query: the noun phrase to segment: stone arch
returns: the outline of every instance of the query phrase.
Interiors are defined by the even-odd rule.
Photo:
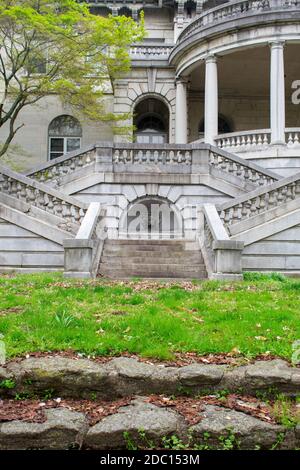
[[[148,72],[147,80],[141,80],[138,82],[128,80],[125,84],[125,81],[121,81],[115,85],[114,103],[114,110],[116,114],[121,113],[132,113],[139,102],[144,99],[153,98],[160,100],[168,107],[170,119],[169,120],[169,143],[175,143],[175,116],[176,94],[174,79],[174,73],[169,72],[170,76],[168,79],[159,76],[159,72],[151,68],[152,72]],[[132,121],[127,123],[131,125]]]
[[[184,238],[184,221],[180,209],[169,199],[156,195],[144,195],[128,203],[127,207],[124,208],[120,215],[119,224],[119,237],[125,238],[168,239]]]
[[[137,99],[133,106],[133,123],[135,127],[135,134],[138,138],[144,135],[148,138],[149,142],[143,142],[145,143],[159,143],[161,144],[169,142],[170,130],[170,119],[171,111],[169,103],[163,97],[152,94],[147,94]],[[152,138],[157,140],[155,142],[151,142]],[[143,143],[142,140],[139,142]],[[147,128],[149,129],[147,133]],[[161,137],[161,139],[157,138]]]

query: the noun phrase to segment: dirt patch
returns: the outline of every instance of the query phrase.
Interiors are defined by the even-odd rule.
[[[23,308],[19,307],[9,307],[11,308],[1,309],[0,312],[0,317],[3,316],[5,316],[13,314],[19,314],[23,313]]]
[[[76,360],[81,359],[88,359],[97,363],[105,364],[117,357],[123,357],[135,359],[140,362],[157,365],[162,365],[170,367],[181,367],[195,363],[202,364],[231,365],[236,366],[245,365],[254,363],[257,361],[270,361],[281,358],[277,356],[269,354],[262,354],[252,358],[251,359],[232,352],[221,354],[210,354],[202,356],[192,352],[188,353],[174,353],[174,359],[164,361],[153,358],[149,359],[125,352],[118,355],[110,356],[92,356],[79,353],[73,350],[68,350],[64,351],[51,351],[31,352],[24,356],[13,358],[7,362],[20,362],[25,358],[36,357],[34,358],[56,357],[58,356]],[[296,367],[300,368],[300,364]]]
[[[198,398],[180,397],[170,398],[159,395],[152,395],[146,400],[149,402],[158,406],[165,407],[171,407],[181,414],[187,421],[190,425],[194,425],[201,421],[200,413],[203,409],[205,405],[213,405],[227,408],[242,412],[267,422],[275,424],[276,422],[272,414],[272,407],[251,396],[244,396],[233,394],[231,394],[225,397],[219,397],[215,395],[211,395]]]
[[[95,424],[105,417],[117,413],[119,408],[130,404],[131,398],[129,397],[110,402],[95,400],[96,401],[82,400],[60,399],[60,398],[44,401],[26,399],[18,401],[14,400],[0,400],[0,422],[5,422],[17,420],[29,422],[42,423],[46,421],[46,417],[44,411],[46,409],[61,408],[65,408],[71,411],[83,412],[86,415],[91,426]]]

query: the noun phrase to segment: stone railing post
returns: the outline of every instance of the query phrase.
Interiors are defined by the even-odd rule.
[[[103,146],[98,146],[97,144],[96,153],[96,158],[95,171],[98,172],[113,172],[113,144],[108,143]]]
[[[99,253],[99,248],[102,249],[103,243],[103,239],[98,237],[95,233],[101,211],[101,207],[100,203],[91,203],[75,239],[67,239],[63,241],[64,251],[64,277],[81,278],[90,278],[95,277],[97,266],[94,264],[99,264],[101,253]],[[94,263],[97,257],[99,263]]]
[[[209,155],[210,151],[209,148],[194,148],[192,151],[192,162],[191,173],[194,174],[210,174]]]
[[[201,211],[198,215],[199,219],[198,223],[199,239],[200,246],[208,274],[209,279],[240,281],[243,278],[242,271],[242,254],[244,247],[244,242],[231,240],[221,220],[216,208],[213,204],[203,204]]]
[[[231,240],[215,240],[212,245],[215,255],[215,271],[216,277],[225,279],[232,275],[237,275],[241,276],[242,270],[242,252],[244,248],[244,242],[237,241]]]

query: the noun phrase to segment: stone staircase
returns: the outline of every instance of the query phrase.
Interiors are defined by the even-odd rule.
[[[139,240],[128,239],[124,240],[106,240],[100,264],[99,275],[111,278],[129,278],[133,277],[154,278],[174,278],[197,279],[203,279],[207,277],[207,273],[202,255],[198,247],[194,243],[181,240]]]

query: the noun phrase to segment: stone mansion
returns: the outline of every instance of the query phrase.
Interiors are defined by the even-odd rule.
[[[4,166],[0,166],[0,272],[18,271],[63,270],[67,276],[156,277],[239,279],[245,270],[279,271],[292,275],[300,274],[300,0],[131,0],[127,1],[86,0],[95,14],[130,15],[138,21],[140,11],[144,10],[147,35],[142,44],[133,44],[130,49],[132,72],[117,81],[105,97],[107,108],[117,114],[132,113],[135,131],[129,142],[114,134],[108,124],[90,124],[78,121],[54,95],[22,112],[19,119],[26,124],[14,142],[21,151],[16,157],[23,173],[18,173]],[[165,228],[163,206],[169,210],[170,224]]]

